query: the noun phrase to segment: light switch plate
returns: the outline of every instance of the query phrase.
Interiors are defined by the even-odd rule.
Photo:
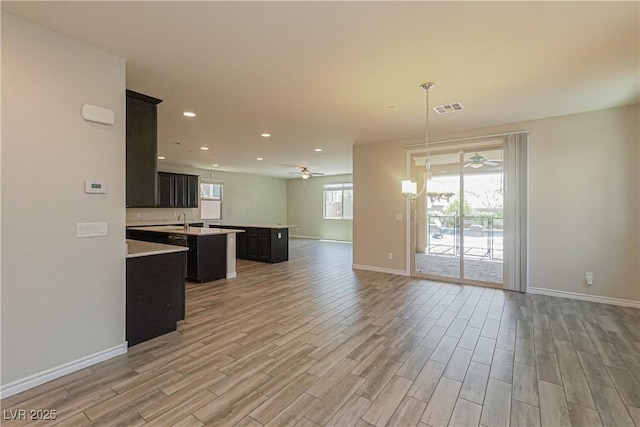
[[[77,223],[77,232],[76,237],[92,237],[105,236],[108,234],[107,223],[105,222],[97,222],[95,223]]]

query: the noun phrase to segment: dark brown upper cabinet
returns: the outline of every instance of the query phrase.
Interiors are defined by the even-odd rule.
[[[157,201],[157,106],[162,100],[132,91],[126,90],[126,207],[156,207]]]
[[[157,207],[169,207],[192,208],[198,207],[199,176],[195,175],[191,175],[163,172],[158,172],[158,186]]]

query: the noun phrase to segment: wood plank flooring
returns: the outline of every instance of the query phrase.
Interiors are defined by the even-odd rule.
[[[187,316],[177,331],[131,348],[127,354],[87,368],[2,401],[4,419],[8,411],[45,409],[58,411],[56,421],[3,421],[3,425],[233,426],[507,426],[640,426],[640,310],[477,287],[448,284],[351,269],[351,246],[347,244],[292,239],[289,262],[272,265],[239,260],[237,279],[187,286]]]

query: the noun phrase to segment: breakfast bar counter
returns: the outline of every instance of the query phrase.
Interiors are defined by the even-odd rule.
[[[222,279],[236,277],[236,235],[245,231],[238,229],[215,229],[199,227],[169,226],[127,227],[127,238],[180,246],[188,248],[186,279],[202,283]]]

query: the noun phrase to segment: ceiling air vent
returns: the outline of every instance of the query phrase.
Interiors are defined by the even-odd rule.
[[[446,114],[455,112],[463,110],[463,105],[459,102],[454,102],[456,103],[449,104],[433,107],[433,109],[436,113],[441,114]]]

